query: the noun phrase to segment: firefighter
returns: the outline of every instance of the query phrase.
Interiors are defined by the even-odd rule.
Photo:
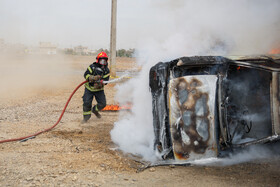
[[[106,97],[104,91],[104,85],[103,81],[108,81],[110,76],[110,72],[108,68],[108,57],[106,53],[105,52],[101,52],[97,55],[96,60],[97,61],[93,63],[89,66],[84,74],[84,78],[89,81],[85,84],[85,89],[83,97],[83,119],[82,123],[86,123],[90,118],[91,116],[91,112],[95,114],[97,118],[101,118],[99,111],[103,109],[106,105]],[[92,103],[94,96],[97,102],[97,104],[96,105],[92,107]]]

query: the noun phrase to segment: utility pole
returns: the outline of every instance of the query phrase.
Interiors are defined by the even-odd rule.
[[[111,17],[111,28],[110,45],[110,73],[112,77],[116,77],[116,25],[117,7],[117,0],[112,0]]]

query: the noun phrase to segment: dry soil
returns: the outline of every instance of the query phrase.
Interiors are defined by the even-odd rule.
[[[83,88],[81,88],[73,98],[60,124],[52,131],[45,133],[25,142],[15,142],[0,144],[0,186],[280,186],[280,166],[279,159],[259,161],[255,163],[245,163],[232,166],[221,167],[215,166],[162,166],[149,168],[141,172],[137,172],[143,165],[119,151],[114,150],[115,146],[110,138],[110,131],[118,117],[118,112],[101,112],[102,118],[98,119],[93,116],[87,124],[81,124],[82,116],[82,100]],[[15,98],[6,95],[0,99],[0,140],[27,135],[51,126],[56,122],[67,99],[72,91],[83,79],[82,74],[89,64],[93,61],[93,57],[68,56],[62,59],[67,61],[74,72],[66,77],[69,79],[60,86],[56,85],[44,87],[33,87],[31,92],[27,94],[20,94]],[[135,67],[135,59],[118,59],[118,70],[124,70]],[[107,104],[114,104],[115,84],[106,85]],[[57,60],[56,56],[51,58],[53,60]]]

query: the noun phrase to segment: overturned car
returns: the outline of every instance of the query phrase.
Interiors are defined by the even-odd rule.
[[[280,92],[279,88],[280,80],[280,60],[279,56],[230,57],[227,58],[218,56],[195,56],[193,57],[182,57],[169,62],[164,63],[160,62],[150,69],[150,87],[152,95],[153,115],[153,124],[155,137],[154,144],[154,148],[161,154],[163,159],[171,159],[187,161],[203,158],[222,156],[226,152],[235,148],[243,147],[255,144],[271,143],[280,140],[280,113],[279,108]]]

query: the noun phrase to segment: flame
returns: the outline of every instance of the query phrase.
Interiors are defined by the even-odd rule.
[[[116,105],[111,105],[113,104],[109,105],[105,105],[107,106],[101,110],[104,111],[113,111],[126,110],[130,110],[131,108],[131,104],[127,104],[122,106]]]
[[[119,105],[106,105],[106,107],[101,110],[104,111],[116,111],[120,110],[120,109]]]
[[[272,49],[269,53],[270,54],[280,54],[280,48],[276,48]]]

